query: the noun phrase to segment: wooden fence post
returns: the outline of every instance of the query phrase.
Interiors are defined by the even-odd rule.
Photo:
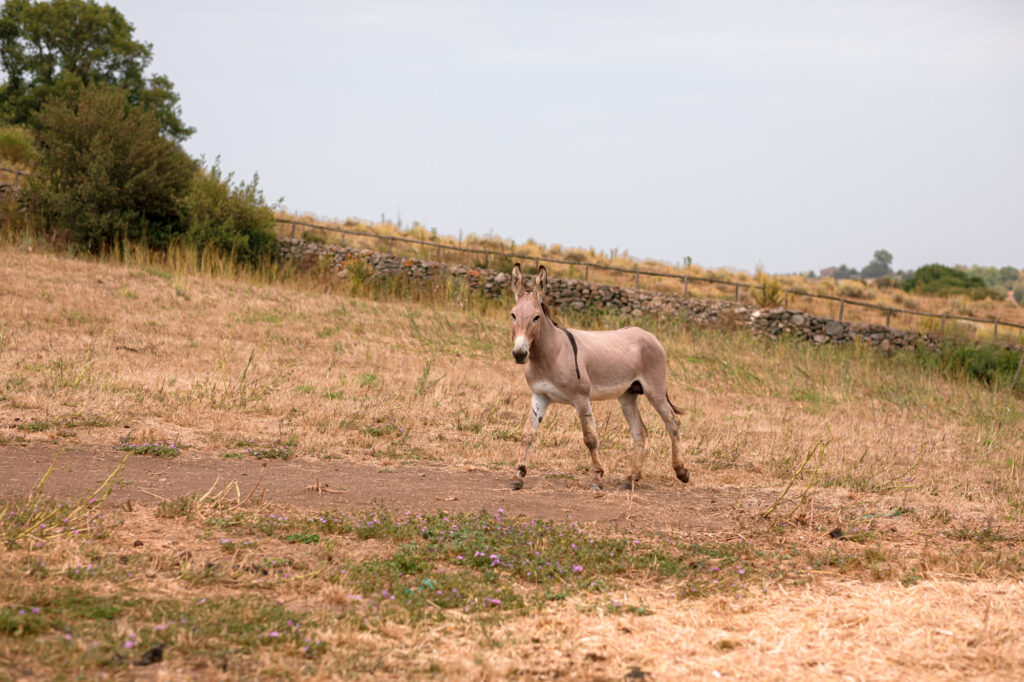
[[[739,295],[739,284],[735,284],[734,297],[734,301],[738,303]]]
[[[388,240],[388,255],[392,255],[393,243],[393,238],[389,237]]]
[[[684,297],[688,297],[688,275],[684,275]]]
[[[845,301],[841,296],[840,301],[838,320],[841,322],[843,319]]]
[[[639,265],[635,266],[635,288],[639,290],[639,271],[638,266]]]
[[[484,269],[487,269],[489,266],[489,252],[485,251],[484,256]]]
[[[1010,385],[1011,390],[1014,388],[1024,366],[1024,351],[1022,351],[1021,358],[1018,364],[1013,380]]]
[[[295,237],[296,229],[296,225],[294,221],[291,224],[291,230],[290,237],[293,238]]]
[[[785,291],[784,300],[784,307],[788,309],[789,307],[789,298],[790,294],[789,291]]]
[[[998,337],[998,320],[997,318],[994,322],[993,340],[996,340]]]
[[[892,309],[887,307],[886,312],[886,326],[887,328],[891,327],[891,317]]]
[[[436,257],[437,261],[441,261],[441,245],[442,244],[438,243],[437,248],[437,253]]]
[[[945,311],[942,315],[940,327],[940,333],[944,333],[945,331],[947,313]]]
[[[589,281],[589,269],[590,265],[588,262],[585,266],[585,272],[584,277],[585,281]]]

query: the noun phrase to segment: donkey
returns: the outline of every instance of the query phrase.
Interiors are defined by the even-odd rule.
[[[666,387],[666,352],[654,335],[640,328],[628,327],[612,331],[586,331],[561,328],[551,317],[549,308],[543,301],[548,279],[546,267],[540,266],[532,291],[525,284],[519,263],[512,268],[511,286],[517,300],[511,312],[513,347],[512,354],[517,364],[526,364],[525,377],[533,395],[527,426],[523,435],[521,455],[511,485],[513,491],[523,487],[530,447],[550,403],[572,404],[580,417],[585,444],[591,455],[592,489],[601,489],[604,469],[598,454],[598,437],[590,401],[617,398],[629,425],[633,441],[630,473],[620,486],[631,490],[640,478],[647,432],[638,408],[637,397],[644,394],[663,420],[671,441],[672,465],[678,480],[688,483],[689,473],[681,460],[677,414],[683,414],[669,400]]]

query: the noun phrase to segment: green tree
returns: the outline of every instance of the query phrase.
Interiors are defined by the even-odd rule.
[[[0,87],[0,114],[7,122],[38,125],[33,116],[49,98],[65,98],[87,86],[101,84],[117,86],[124,89],[130,102],[152,111],[164,135],[179,141],[186,139],[195,131],[182,122],[178,96],[171,81],[164,75],[145,76],[145,72],[152,60],[152,45],[133,39],[134,28],[116,8],[89,0],[56,0],[34,3],[27,0],[7,0],[0,11],[0,61],[6,80]]]
[[[133,105],[130,94],[116,86],[86,86],[77,96],[48,102],[40,113],[39,154],[36,171],[25,192],[26,204],[38,223],[84,249],[95,253],[121,240],[140,241],[152,247],[165,248],[173,238],[188,229],[182,211],[182,200],[189,190],[195,164],[176,143],[161,135],[161,126],[153,111]]]
[[[874,278],[886,276],[892,273],[891,265],[893,260],[893,255],[885,249],[875,251],[873,258],[869,264],[862,269],[861,275],[866,278]]]

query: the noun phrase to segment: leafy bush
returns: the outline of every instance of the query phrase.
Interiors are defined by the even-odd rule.
[[[180,207],[181,199],[188,190],[194,164],[178,145],[160,135],[160,124],[154,114],[131,104],[125,90],[109,86],[91,86],[83,89],[77,99],[52,100],[44,107],[38,118],[42,129],[38,132],[39,154],[37,171],[25,190],[25,203],[38,225],[65,237],[76,246],[89,252],[98,252],[122,240],[136,241],[164,249],[173,238],[184,230]]]
[[[0,158],[9,163],[22,166],[29,166],[35,161],[37,154],[35,143],[32,133],[27,127],[19,125],[5,125],[0,127]]]
[[[962,294],[977,300],[987,298],[1002,299],[1002,295],[988,287],[983,279],[959,270],[938,264],[931,264],[920,268],[902,284],[903,289],[914,293],[947,296]]]
[[[181,209],[187,225],[186,240],[200,250],[213,249],[224,254],[233,254],[237,261],[253,264],[272,254],[276,244],[273,212],[266,204],[258,184],[258,175],[249,183],[241,182],[233,185],[233,174],[222,175],[218,160],[208,169],[201,166],[194,173],[190,189],[181,202]]]
[[[782,304],[784,297],[784,293],[782,283],[776,278],[770,276],[763,272],[758,272],[758,285],[751,290],[755,303],[760,307],[765,308],[776,307]]]
[[[947,341],[937,351],[930,353],[915,353],[914,356],[927,366],[956,374],[963,374],[989,384],[996,383],[1001,379],[1008,383],[1013,377],[1020,360],[1020,351],[989,344],[972,344],[953,341]]]

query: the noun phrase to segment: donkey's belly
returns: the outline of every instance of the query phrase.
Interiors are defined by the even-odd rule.
[[[611,384],[597,385],[591,384],[590,399],[599,401],[604,400],[609,400],[618,398],[629,389],[633,382],[633,380]]]

